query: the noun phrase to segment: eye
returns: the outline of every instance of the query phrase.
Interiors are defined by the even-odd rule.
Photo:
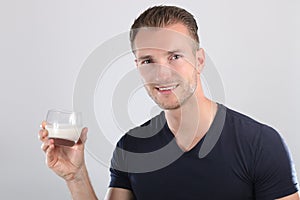
[[[175,54],[173,56],[172,54],[171,60],[176,60],[182,57],[181,55]]]
[[[151,62],[151,60],[149,59],[145,59],[147,60],[143,60],[142,59],[141,64],[150,64]]]

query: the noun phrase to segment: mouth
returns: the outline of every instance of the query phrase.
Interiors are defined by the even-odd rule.
[[[172,90],[176,89],[179,85],[180,84],[174,84],[172,85],[165,85],[155,86],[155,89],[159,91],[159,92],[164,94],[168,94],[172,92]]]

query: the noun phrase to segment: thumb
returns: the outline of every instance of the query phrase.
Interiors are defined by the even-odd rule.
[[[82,129],[81,133],[80,138],[77,143],[78,144],[84,144],[85,143],[87,139],[87,136],[88,128],[86,127]]]

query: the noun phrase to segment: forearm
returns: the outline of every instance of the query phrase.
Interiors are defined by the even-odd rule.
[[[97,198],[93,188],[90,181],[86,167],[87,166],[84,166],[81,171],[79,175],[75,179],[67,181],[67,185],[71,193],[72,197],[73,200],[83,200],[81,199],[90,200],[97,200]]]

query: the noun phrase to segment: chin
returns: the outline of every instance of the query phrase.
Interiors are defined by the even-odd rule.
[[[180,108],[180,105],[176,106],[170,107],[161,108],[164,110],[176,110]]]
[[[179,103],[169,104],[165,104],[157,102],[156,103],[161,109],[166,110],[174,110],[180,108],[180,104]]]

